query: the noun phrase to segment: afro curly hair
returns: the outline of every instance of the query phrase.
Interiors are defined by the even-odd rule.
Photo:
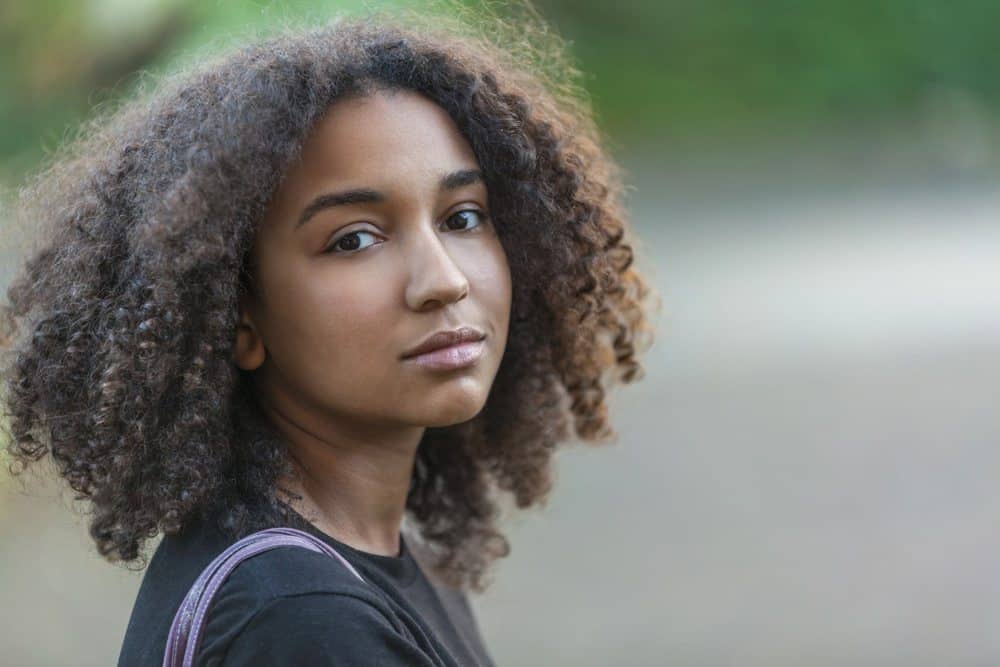
[[[0,338],[4,342],[3,401],[10,473],[17,476],[46,456],[90,514],[89,532],[103,558],[145,567],[144,542],[160,533],[174,534],[192,519],[210,516],[234,539],[271,525],[301,526],[302,518],[275,496],[276,482],[289,466],[285,446],[256,404],[248,375],[232,361],[239,295],[252,280],[249,253],[261,215],[314,123],[335,100],[385,88],[418,91],[447,112],[471,146],[484,174],[494,219],[512,271],[512,309],[507,347],[487,403],[475,419],[451,426],[427,429],[419,445],[406,505],[424,540],[438,555],[432,569],[452,585],[482,591],[490,563],[511,550],[498,525],[502,490],[522,509],[543,502],[552,485],[552,459],[556,445],[574,435],[594,443],[614,439],[604,398],[611,383],[636,381],[644,374],[637,357],[651,342],[647,297],[655,295],[635,266],[620,168],[608,153],[564,43],[540,22],[480,18],[478,23],[375,12],[362,17],[339,17],[320,27],[284,29],[161,79],[116,107],[104,110],[21,186],[14,208],[16,221],[39,236],[8,287]]]

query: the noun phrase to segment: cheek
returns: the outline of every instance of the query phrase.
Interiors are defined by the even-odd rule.
[[[505,314],[501,311],[509,310],[511,302],[511,274],[505,253],[498,241],[491,249],[489,256],[489,261],[479,263],[482,268],[478,280],[482,293],[488,295],[489,304],[497,318]]]
[[[390,318],[393,312],[388,282],[383,279],[361,280],[347,279],[313,290],[310,297],[314,336],[321,345],[338,359],[349,363],[353,356],[341,353],[353,350],[378,350],[388,346],[390,334],[395,330]]]
[[[316,271],[307,280],[301,276],[296,280],[290,280],[284,290],[281,307],[286,325],[288,351],[297,356],[308,358],[315,367],[329,369],[333,367],[347,368],[359,365],[392,345],[389,336],[395,329],[389,319],[392,314],[390,284],[385,276],[369,276],[365,271]]]
[[[502,246],[497,242],[488,248],[485,254],[481,249],[465,266],[467,278],[470,282],[470,286],[483,316],[489,319],[501,341],[506,339],[512,300],[512,279],[510,269]]]

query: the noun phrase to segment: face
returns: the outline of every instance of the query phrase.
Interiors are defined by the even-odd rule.
[[[366,429],[405,426],[443,426],[472,419],[484,406],[506,346],[511,300],[511,280],[507,260],[489,212],[487,193],[473,152],[446,112],[424,97],[410,91],[390,91],[336,102],[315,126],[268,207],[252,248],[256,281],[253,293],[242,298],[234,359],[241,368],[252,371],[258,397],[284,415],[322,429],[322,422]],[[433,333],[472,326],[483,334],[476,360],[462,367],[435,368],[402,357]]]

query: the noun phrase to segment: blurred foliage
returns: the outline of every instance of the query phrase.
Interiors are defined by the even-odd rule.
[[[633,0],[629,2],[546,0],[541,4],[558,29],[575,40],[575,51],[588,75],[596,104],[609,128],[636,126],[641,134],[677,125],[681,132],[708,132],[733,124],[776,126],[788,122],[823,122],[885,114],[906,114],[934,100],[945,91],[957,91],[994,108],[1000,101],[1000,2],[993,0],[814,0],[799,3],[788,0]]]
[[[995,34],[1000,18],[1000,3],[993,0],[812,0],[804,3],[785,0],[635,0],[613,3],[602,0],[535,0],[542,14],[569,40],[604,130],[619,141],[638,142],[655,135],[706,136],[749,128],[780,129],[790,125],[844,123],[882,115],[908,116],[955,98],[977,113],[992,113],[1000,103],[1000,41]],[[224,46],[249,32],[281,24],[320,21],[335,11],[420,2],[378,2],[317,0],[9,0],[0,5],[0,180],[17,176],[60,142],[94,106],[132,91],[140,72],[160,72],[177,59]]]
[[[366,4],[363,0],[282,0],[278,1],[226,0],[10,0],[0,4],[0,181],[15,179],[69,136],[93,108],[130,95],[143,75],[165,72],[177,59],[194,59],[200,54],[220,50],[253,32],[264,31],[281,25],[320,22],[337,11],[355,12]],[[385,0],[374,4],[383,8],[407,3]]]

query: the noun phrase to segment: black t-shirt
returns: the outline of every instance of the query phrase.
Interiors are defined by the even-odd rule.
[[[298,547],[279,547],[244,560],[228,575],[209,608],[195,662],[196,666],[293,665],[307,667],[338,665],[370,665],[382,667],[493,666],[465,593],[428,579],[402,533],[401,552],[395,557],[367,553],[344,544],[309,524],[308,531],[331,545],[365,577],[363,583],[333,557]],[[195,521],[177,535],[163,537],[145,572],[131,615],[119,658],[119,667],[161,667],[169,628],[183,597],[203,569],[231,543],[210,521]]]

